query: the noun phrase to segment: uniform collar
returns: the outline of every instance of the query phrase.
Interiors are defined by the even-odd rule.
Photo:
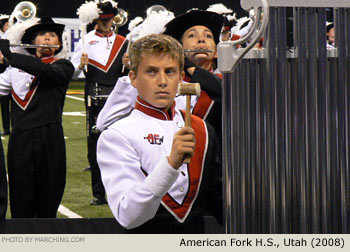
[[[152,117],[162,120],[168,121],[169,120],[173,120],[173,119],[175,112],[175,100],[174,102],[169,110],[167,111],[157,108],[156,108],[150,104],[144,101],[139,97],[138,96],[135,105],[135,109],[136,109]]]
[[[112,36],[114,32],[112,31],[110,31],[107,35],[103,35],[105,34],[98,32],[96,29],[95,31],[95,35],[101,37],[111,37]]]
[[[51,62],[58,60],[53,56],[49,56],[51,57],[45,57],[41,58],[41,61],[45,63],[53,63]]]

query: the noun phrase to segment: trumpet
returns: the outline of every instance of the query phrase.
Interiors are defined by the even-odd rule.
[[[10,47],[26,48],[57,48],[57,49],[61,46],[59,45],[47,45],[41,44],[43,45],[27,44],[10,44]]]

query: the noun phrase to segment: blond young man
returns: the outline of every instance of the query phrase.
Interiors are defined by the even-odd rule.
[[[134,109],[123,118],[115,122],[107,129],[103,131],[99,139],[97,149],[97,159],[101,170],[102,180],[106,190],[109,205],[117,221],[124,227],[126,232],[137,233],[204,233],[204,213],[206,209],[220,219],[222,207],[221,200],[221,168],[216,155],[216,137],[212,127],[196,116],[192,116],[192,128],[184,127],[184,112],[178,110],[174,101],[179,83],[183,78],[183,48],[176,40],[166,35],[150,35],[136,41],[130,51],[131,70],[129,74],[132,85],[138,90],[138,96]],[[190,155],[192,159],[190,164],[183,164],[183,158],[185,154]]]

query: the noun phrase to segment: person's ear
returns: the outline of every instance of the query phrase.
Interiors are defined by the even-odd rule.
[[[185,71],[182,71],[180,75],[180,82],[182,82],[185,76]]]
[[[134,71],[129,71],[129,77],[131,81],[131,85],[135,88],[136,88],[136,79],[137,77]]]

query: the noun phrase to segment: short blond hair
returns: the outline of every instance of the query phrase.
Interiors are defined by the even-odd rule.
[[[162,34],[152,34],[141,38],[134,42],[130,49],[129,53],[130,63],[130,70],[137,74],[138,67],[142,59],[142,56],[149,54],[162,55],[169,55],[173,59],[178,60],[180,72],[182,72],[184,67],[184,53],[182,45],[175,39],[170,36]]]

